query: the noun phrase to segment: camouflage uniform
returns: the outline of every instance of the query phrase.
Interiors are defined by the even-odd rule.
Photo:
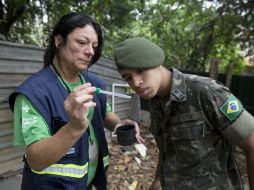
[[[230,93],[228,89],[212,79],[193,75],[183,74],[175,69],[171,68],[173,75],[170,98],[165,101],[156,96],[151,101],[151,132],[154,135],[160,151],[159,161],[161,166],[159,170],[161,178],[162,189],[167,190],[234,190],[238,190],[243,189],[241,179],[233,154],[235,144],[239,144],[243,139],[254,132],[254,119],[248,112],[243,109],[241,103]],[[229,113],[227,114],[223,109],[225,106]],[[230,104],[229,100],[234,102],[237,104]]]

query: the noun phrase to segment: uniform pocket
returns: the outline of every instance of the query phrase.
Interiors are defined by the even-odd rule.
[[[198,140],[203,138],[205,134],[205,127],[204,116],[202,111],[198,112],[191,113],[175,116],[170,118],[170,122],[171,126],[170,135],[172,141],[183,140]]]
[[[174,147],[175,148],[173,148],[178,160],[183,163],[187,162],[188,163],[195,162],[201,160],[207,153],[207,149],[205,141],[204,143],[205,132],[205,128],[204,115],[202,111],[198,112],[196,112],[180,115],[170,118],[170,131],[168,134],[168,138],[170,142],[166,143]],[[168,149],[172,150],[172,148]]]
[[[188,122],[183,125],[176,125],[171,128],[171,140],[198,140],[203,138],[205,134],[205,132],[204,123],[200,121],[196,122]]]

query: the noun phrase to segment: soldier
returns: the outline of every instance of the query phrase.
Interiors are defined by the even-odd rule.
[[[247,158],[248,176],[250,188],[254,190],[254,118],[243,107],[240,101],[224,86],[213,79],[194,75],[184,74],[173,68],[168,69],[163,66],[165,56],[163,50],[155,44],[143,38],[136,37],[128,39],[117,45],[114,51],[115,63],[122,78],[126,80],[132,89],[141,97],[150,101],[151,132],[154,136],[159,149],[159,156],[156,174],[150,190],[156,190],[161,188],[166,190],[173,189],[182,190],[186,189],[191,190],[206,190],[210,189],[229,190],[239,190],[243,188],[240,174],[233,155],[235,145],[241,148],[246,154]]]

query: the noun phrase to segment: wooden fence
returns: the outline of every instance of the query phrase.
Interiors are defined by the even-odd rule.
[[[24,147],[13,147],[13,116],[8,104],[8,97],[10,93],[32,74],[36,72],[42,68],[43,64],[43,58],[44,50],[45,49],[29,45],[18,44],[0,41],[0,177],[8,176],[15,172],[19,171],[23,166],[22,160],[22,156],[24,152]],[[107,85],[107,90],[111,90],[112,83],[124,83],[116,70],[116,68],[112,61],[102,58],[90,68],[93,73],[95,73],[105,80]],[[121,118],[125,118],[128,116],[130,100],[115,98],[114,110]],[[124,88],[117,88],[116,91],[122,93],[124,92]],[[107,97],[110,104],[111,102],[111,97]]]

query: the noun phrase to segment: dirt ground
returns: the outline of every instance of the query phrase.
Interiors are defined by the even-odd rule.
[[[142,136],[145,140],[145,145],[147,148],[147,153],[146,157],[142,157],[135,149],[134,146],[128,147],[128,150],[122,149],[124,148],[117,144],[117,140],[113,139],[109,144],[110,158],[110,166],[108,172],[108,189],[111,190],[148,190],[153,180],[157,164],[158,150],[156,146],[155,141],[149,133],[147,128],[149,127],[141,126],[142,131],[141,132]],[[245,186],[245,190],[248,190],[248,183],[246,171],[245,157],[241,151],[238,148],[235,155]],[[136,159],[140,159],[141,163],[139,165]],[[136,189],[131,187],[135,186],[136,184]]]
[[[141,126],[142,132],[141,130],[142,136],[145,140],[145,145],[147,149],[145,158],[143,157],[135,150],[134,146],[129,146],[127,150],[123,147],[117,144],[117,140],[113,139],[109,145],[109,149],[111,157],[110,158],[110,166],[108,172],[108,189],[111,190],[130,190],[128,189],[134,190],[135,188],[131,189],[131,184],[135,184],[137,182],[136,190],[145,190],[149,189],[149,188],[152,183],[157,164],[158,150],[156,146],[155,141],[147,131],[147,129]],[[138,158],[142,162],[138,164]]]

